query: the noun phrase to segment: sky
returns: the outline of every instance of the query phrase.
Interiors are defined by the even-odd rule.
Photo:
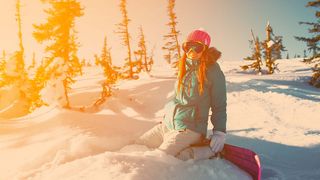
[[[292,58],[295,54],[303,55],[303,50],[306,49],[305,43],[295,40],[293,36],[309,36],[306,25],[299,25],[299,21],[315,21],[315,8],[306,8],[305,6],[309,0],[196,0],[176,0],[175,10],[178,23],[177,28],[181,33],[179,39],[181,44],[190,31],[200,28],[207,30],[211,37],[211,45],[222,51],[222,60],[241,60],[250,54],[249,41],[251,38],[251,28],[260,40],[265,39],[265,27],[268,20],[273,28],[274,34],[283,36],[283,43]],[[84,10],[84,15],[77,19],[75,28],[78,32],[78,41],[81,45],[78,54],[80,59],[84,58],[93,62],[94,54],[100,54],[103,44],[104,37],[107,37],[108,45],[111,49],[114,64],[122,64],[126,55],[126,48],[122,44],[119,35],[114,33],[117,29],[116,24],[122,20],[119,8],[119,4],[120,0],[80,0]],[[154,59],[156,63],[160,63],[165,62],[163,56],[165,52],[161,48],[164,44],[163,36],[170,30],[166,23],[168,23],[167,6],[167,0],[127,0],[127,5],[128,15],[131,20],[129,24],[129,31],[131,35],[131,44],[133,50],[137,49],[139,26],[141,25],[144,31],[149,51],[154,48]],[[39,0],[21,0],[22,6],[21,10],[23,38],[26,54],[26,64],[31,61],[32,53],[35,52],[37,62],[46,55],[42,52],[46,44],[38,44],[32,36],[32,32],[34,31],[33,24],[39,24],[45,22],[46,15],[43,11],[47,6]],[[0,0],[0,53],[4,50],[9,54],[18,49],[17,24],[15,20],[15,0]],[[286,53],[282,56],[286,57]]]

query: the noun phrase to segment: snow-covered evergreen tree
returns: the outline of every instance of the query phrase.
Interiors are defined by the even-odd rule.
[[[48,17],[46,22],[38,25],[34,25],[35,30],[33,33],[33,35],[38,42],[42,43],[47,42],[49,43],[45,49],[48,55],[46,66],[50,66],[50,62],[51,63],[58,61],[62,61],[56,63],[55,70],[60,72],[51,72],[57,77],[53,78],[61,80],[64,87],[64,93],[65,103],[64,107],[70,108],[70,104],[68,94],[69,89],[70,91],[70,84],[74,82],[74,78],[77,74],[81,74],[81,65],[77,56],[77,52],[79,44],[76,41],[75,19],[83,15],[83,10],[80,3],[76,0],[50,0],[42,2],[48,3],[51,7],[45,10]]]
[[[262,45],[264,49],[263,52],[265,60],[265,63],[269,74],[273,74],[274,72],[274,70],[278,69],[277,66],[277,64],[275,62],[277,59],[282,58],[281,52],[286,51],[284,46],[283,45],[282,40],[282,36],[275,36],[273,32],[273,29],[268,21],[266,28],[266,40],[262,42]]]
[[[266,39],[260,43],[258,37],[254,37],[253,33],[252,32],[253,40],[254,41],[249,41],[252,49],[253,49],[253,51],[252,55],[243,59],[245,60],[256,61],[251,64],[242,66],[240,67],[244,70],[251,68],[261,73],[262,67],[261,68],[262,62],[262,53],[265,60],[265,66],[266,64],[268,74],[272,74],[276,68],[277,70],[277,63],[276,65],[275,61],[282,58],[282,52],[286,51],[284,46],[282,42],[282,36],[275,36],[273,32],[273,30],[269,22],[268,21],[266,28]]]

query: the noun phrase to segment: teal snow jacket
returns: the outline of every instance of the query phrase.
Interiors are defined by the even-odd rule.
[[[226,108],[227,103],[226,94],[226,84],[225,77],[217,62],[208,66],[206,74],[207,76],[207,82],[205,81],[203,89],[203,94],[200,96],[198,88],[198,82],[197,73],[199,64],[198,60],[187,59],[186,60],[186,73],[181,84],[184,86],[182,93],[177,93],[178,78],[175,83],[175,92],[174,96],[165,106],[165,113],[163,121],[169,129],[179,130],[183,130],[187,128],[202,134],[202,135],[206,136],[209,117],[209,109],[211,108],[212,115],[211,115],[210,119],[214,127],[213,130],[216,130],[226,132],[226,119],[227,121]],[[188,86],[190,87],[188,91]]]

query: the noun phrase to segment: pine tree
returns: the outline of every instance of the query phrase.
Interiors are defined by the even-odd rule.
[[[111,93],[112,88],[111,88],[113,84],[115,84],[118,79],[118,72],[113,69],[112,66],[112,62],[111,51],[110,53],[111,48],[108,48],[107,43],[107,37],[105,37],[101,55],[100,58],[96,56],[97,61],[96,59],[97,64],[101,66],[103,69],[105,78],[106,78],[104,82],[102,84],[102,90],[100,98],[94,102],[93,106],[94,108],[98,108],[100,105],[104,103],[107,97],[111,96],[112,92]],[[85,107],[79,110],[85,111]]]
[[[9,58],[7,63],[6,64],[5,71],[6,71],[3,75],[4,86],[5,85],[15,84],[19,88],[25,80],[29,78],[25,69],[24,54],[24,49],[22,36],[21,21],[21,12],[20,14],[21,8],[20,10],[21,5],[20,0],[16,0],[16,19],[18,26],[18,32],[19,46],[19,50],[14,52],[14,54]],[[22,92],[25,93],[27,92]]]
[[[287,53],[286,59],[290,59],[289,53]]]
[[[94,54],[95,65],[98,66],[101,64],[99,56],[96,54]]]
[[[7,52],[3,51],[3,57],[1,65],[2,72],[1,75],[2,82],[1,83],[1,87],[6,86],[15,86],[19,88],[21,81],[22,83],[21,79],[25,79],[27,75],[25,70],[24,67],[24,63],[23,54],[24,50],[22,40],[21,19],[20,9],[21,5],[19,0],[16,0],[16,15],[15,13],[17,23],[18,25],[18,34],[19,46],[19,50],[15,51],[13,55],[8,57],[8,60],[6,60],[6,53]]]
[[[6,60],[6,54],[4,50],[3,55],[3,59],[5,60],[2,64],[3,71],[1,74],[1,80],[2,78],[1,86],[8,86],[15,89],[16,87],[19,91],[19,96],[16,100],[17,104],[21,104],[25,107],[22,109],[18,109],[15,116],[25,115],[25,114],[33,111],[34,109],[43,105],[43,101],[42,101],[40,96],[38,87],[34,80],[29,77],[27,72],[25,68],[24,55],[24,48],[23,43],[21,23],[22,23],[21,16],[21,5],[20,0],[16,0],[16,19],[18,26],[18,30],[19,50],[15,51],[12,56],[11,56]]]
[[[151,50],[150,57],[149,55],[148,61],[146,67],[148,67],[147,70],[147,72],[151,72],[152,67],[154,63],[154,59],[153,61],[154,55],[154,51],[155,47],[154,46]]]
[[[109,84],[114,84],[116,82],[117,78],[117,73],[112,67],[112,62],[111,51],[110,53],[111,48],[108,48],[107,45],[107,38],[105,37],[101,55],[100,58],[100,64],[102,67],[104,71],[104,74],[106,78],[106,82],[109,86]]]
[[[275,36],[274,38],[275,44],[273,46],[272,51],[271,49],[272,56],[274,60],[281,59],[282,59],[282,52],[287,51],[284,46],[282,42],[282,38],[284,37],[281,36]]]
[[[169,26],[170,30],[170,32],[164,36],[165,44],[162,48],[163,50],[167,51],[167,54],[164,55],[165,60],[175,68],[179,67],[177,66],[178,62],[181,57],[179,41],[178,40],[178,36],[180,35],[180,31],[177,30],[177,26],[176,28],[178,22],[176,21],[177,17],[175,12],[174,11],[175,4],[175,0],[168,0],[168,7],[169,23],[165,24]]]
[[[104,42],[104,43],[101,55],[101,63],[103,64],[107,64],[111,66],[112,64],[111,50],[111,48],[108,48],[107,45],[107,37],[105,37]]]
[[[251,68],[261,73],[262,57],[261,59],[262,53],[265,60],[265,63],[268,70],[268,74],[272,74],[276,68],[278,71],[277,65],[275,61],[282,58],[282,51],[286,51],[284,46],[282,42],[282,36],[275,36],[269,22],[268,21],[266,28],[266,40],[259,42],[259,41],[258,37],[255,38],[252,31],[253,40],[249,41],[252,49],[253,49],[253,51],[252,55],[246,58],[243,59],[246,60],[255,60],[252,64],[242,66],[240,67],[244,70]]]
[[[27,68],[30,69],[31,69],[35,67],[36,65],[36,60],[34,59],[36,59],[35,55],[36,57],[35,52],[33,52],[32,57],[32,64]]]
[[[21,19],[21,8],[20,10],[21,5],[20,0],[17,0],[16,3],[16,20],[18,24],[18,29],[19,47],[19,51],[17,51],[15,55],[16,65],[16,71],[20,72],[21,74],[19,75],[23,76],[22,79],[25,79],[27,75],[27,72],[25,70],[24,53],[24,49],[22,36]]]
[[[307,53],[305,49],[304,51],[303,55],[304,53],[303,57],[304,59],[307,58]]]
[[[5,84],[4,79],[5,75],[6,59],[6,54],[5,50],[3,50],[3,54],[1,59],[0,62],[0,88],[4,86]]]
[[[24,54],[24,49],[22,37],[21,21],[21,15],[20,11],[21,12],[20,8],[21,6],[20,0],[17,0],[16,7],[16,19],[18,23],[18,33],[19,43],[20,51],[22,59],[21,60],[19,63],[22,63],[21,66],[22,67],[24,68],[24,58],[23,60]]]
[[[316,63],[318,64],[315,64],[314,68],[312,69],[314,73],[313,74],[311,77],[310,82],[309,80],[309,84],[314,86],[318,88],[320,88],[320,63]]]
[[[33,85],[35,90],[33,91],[36,91],[40,93],[44,88],[51,88],[46,86],[48,86],[48,84],[49,80],[53,78],[57,78],[62,76],[60,65],[55,63],[61,63],[58,61],[54,62],[52,58],[48,57],[46,57],[46,58],[42,60],[40,64],[36,69],[35,75],[33,79]],[[48,105],[48,103],[47,103],[42,100],[41,100],[43,105]]]
[[[46,42],[51,43],[46,47],[45,51],[50,55],[45,64],[49,64],[56,61],[57,66],[60,66],[55,70],[59,69],[59,73],[53,73],[57,76],[62,77],[63,80],[65,101],[66,101],[65,107],[70,109],[70,104],[69,100],[68,93],[70,86],[74,81],[74,77],[79,73],[81,73],[81,66],[77,54],[79,44],[76,41],[75,19],[83,15],[83,10],[80,4],[77,0],[44,0],[41,2],[48,3],[51,7],[45,10],[48,17],[46,23],[37,25],[34,25],[35,30],[33,33],[34,38],[40,43]]]
[[[130,36],[129,32],[128,25],[131,20],[129,19],[128,14],[126,7],[127,2],[125,1],[127,0],[121,0],[119,7],[123,17],[122,22],[117,24],[118,29],[119,30],[115,32],[121,35],[123,45],[127,47],[127,51],[128,55],[126,59],[126,64],[129,68],[128,72],[128,76],[129,78],[133,78],[133,66],[131,54],[130,40]]]
[[[138,45],[139,49],[133,53],[136,53],[134,54],[138,56],[137,61],[141,62],[139,64],[144,67],[145,72],[149,72],[148,68],[148,64],[147,59],[148,59],[147,55],[147,51],[145,38],[144,33],[142,27],[141,25],[139,29],[140,32],[139,37],[139,41]],[[142,69],[142,67],[139,67],[139,69]]]
[[[309,83],[314,86],[318,88],[320,88],[320,55],[319,51],[320,49],[319,45],[320,35],[320,13],[319,9],[320,5],[320,0],[314,0],[316,1],[311,1],[307,3],[306,7],[312,7],[316,8],[316,11],[315,16],[318,20],[315,22],[299,22],[299,24],[303,24],[306,25],[311,26],[308,30],[311,36],[312,37],[295,37],[297,40],[302,41],[307,43],[307,45],[309,52],[312,52],[312,56],[309,58],[304,58],[304,62],[311,63],[315,63],[313,70],[313,74]]]
[[[310,52],[312,53],[312,57],[308,59],[304,59],[304,62],[310,62],[314,59],[319,57],[318,52],[320,49],[319,45],[318,47],[318,42],[313,41],[315,40],[310,40],[307,42],[307,46],[309,51]]]
[[[249,40],[250,46],[252,50],[252,55],[249,57],[243,59],[249,61],[254,61],[253,63],[248,65],[240,66],[243,70],[247,70],[247,69],[251,68],[261,73],[261,67],[262,63],[261,56],[261,42],[260,42],[258,37],[255,37],[253,32],[251,29],[251,33],[253,40]]]
[[[307,45],[309,52],[312,52],[312,56],[309,58],[303,60],[306,62],[310,62],[315,59],[320,57],[319,53],[318,53],[320,49],[319,45],[320,35],[320,13],[319,11],[316,11],[315,15],[317,19],[317,22],[299,22],[300,26],[302,24],[306,25],[311,26],[308,30],[311,35],[311,37],[299,37],[295,36],[295,37],[298,41],[302,41],[307,43]],[[320,7],[320,0],[315,0],[317,1],[311,1],[305,6],[308,7],[313,7],[317,9]]]
[[[268,67],[268,72],[269,74],[273,74],[274,70],[277,69],[277,65],[275,62],[277,58],[281,57],[281,51],[284,51],[284,47],[282,44],[282,38],[283,37],[279,36],[278,37],[273,34],[273,29],[268,21],[266,28],[266,40],[262,43],[264,48],[264,52],[263,50],[267,69]]]
[[[83,67],[86,66],[86,59],[84,57],[81,62],[81,66]]]

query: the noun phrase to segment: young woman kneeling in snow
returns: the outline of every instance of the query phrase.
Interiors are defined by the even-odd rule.
[[[159,123],[136,140],[136,144],[143,144],[151,148],[157,148],[169,154],[183,159],[181,152],[194,144],[200,143],[207,136],[207,132],[209,109],[211,108],[212,114],[210,119],[213,125],[213,128],[210,143],[211,154],[219,153],[224,147],[226,132],[226,86],[225,77],[219,65],[216,61],[220,58],[221,53],[213,47],[209,48],[211,39],[209,35],[206,31],[198,29],[193,31],[187,36],[186,40],[183,44],[184,55],[179,62],[179,71],[177,80],[175,84],[175,93],[174,98],[169,101],[165,106],[165,115],[163,121]]]

